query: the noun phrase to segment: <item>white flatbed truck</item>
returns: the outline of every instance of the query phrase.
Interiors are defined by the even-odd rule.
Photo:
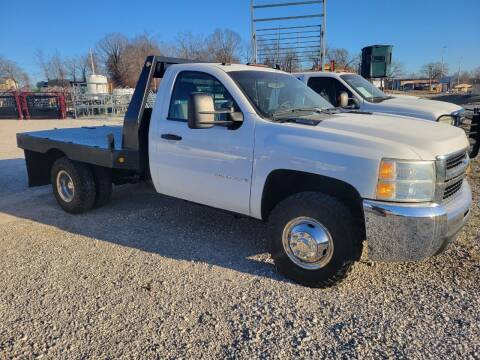
[[[469,163],[467,138],[461,129],[441,124],[386,115],[361,113],[337,109],[295,77],[280,71],[245,65],[194,63],[178,59],[149,56],[146,60],[122,127],[111,126],[52,130],[17,134],[18,147],[24,148],[30,187],[51,184],[58,203],[67,212],[80,213],[108,202],[114,184],[151,180],[157,192],[268,222],[272,257],[278,270],[294,281],[312,287],[330,286],[343,279],[354,262],[359,259],[364,244],[368,244],[368,256],[374,261],[416,261],[442,252],[467,221],[472,199],[470,187],[465,177]],[[153,78],[162,78],[153,109],[145,107]]]

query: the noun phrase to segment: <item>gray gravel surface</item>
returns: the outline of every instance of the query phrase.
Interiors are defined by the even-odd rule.
[[[14,133],[24,130],[79,125],[79,121],[0,121],[0,359],[21,358],[77,359],[148,358],[291,358],[296,355],[305,358],[480,358],[480,244],[479,228],[480,163],[475,161],[470,179],[475,194],[472,220],[446,254],[420,263],[387,264],[364,261],[358,263],[346,281],[336,287],[324,290],[306,288],[290,282],[276,274],[266,250],[266,226],[254,220],[237,218],[216,210],[157,195],[149,184],[116,187],[110,205],[83,215],[67,215],[57,206],[49,187],[28,189],[22,154],[15,146]]]

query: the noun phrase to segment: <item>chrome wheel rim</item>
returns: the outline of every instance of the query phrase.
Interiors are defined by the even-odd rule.
[[[292,220],[285,226],[282,237],[283,248],[291,261],[302,268],[310,270],[315,270],[323,267],[328,264],[332,257],[334,248],[332,236],[326,228],[319,222],[313,218],[305,217],[300,217]]]
[[[73,181],[69,174],[66,171],[62,170],[60,171],[59,171],[57,175],[56,180],[57,191],[61,199],[66,202],[70,202],[72,201],[74,197],[74,193],[75,189]]]

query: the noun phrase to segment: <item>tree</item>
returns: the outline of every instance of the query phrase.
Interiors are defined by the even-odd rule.
[[[473,79],[472,73],[467,71],[463,71],[461,72],[460,73],[458,77],[457,75],[457,79],[458,79],[460,83],[468,83],[472,82],[472,77]],[[458,76],[458,73],[457,74]]]
[[[14,83],[16,88],[28,87],[30,83],[28,75],[25,71],[14,62],[1,56],[0,57],[0,79],[11,79]]]
[[[391,79],[401,77],[405,75],[405,73],[403,63],[393,60],[388,70],[387,75],[387,79]]]
[[[447,64],[443,64],[439,62],[432,62],[426,64],[422,66],[421,71],[422,74],[431,80],[439,80],[445,76],[448,72],[448,66]]]
[[[480,66],[479,66],[477,67],[471,71],[472,75],[471,74],[472,78],[473,79],[477,82],[480,82]]]
[[[295,51],[291,50],[289,50],[289,51],[280,57],[279,61],[280,69],[287,72],[295,72],[301,70],[300,67],[300,62],[298,56],[298,55]]]
[[[122,75],[122,81],[120,85],[124,87],[135,87],[137,81],[140,73],[145,61],[145,58],[149,55],[162,55],[158,43],[145,34],[130,40],[125,47],[122,57],[119,64],[119,69]]]
[[[421,78],[421,75],[420,74],[415,72],[410,72],[412,73],[409,73],[407,77],[410,79],[417,79]]]
[[[262,63],[265,65],[272,67],[278,66],[281,70],[288,72],[293,72],[301,70],[301,60],[298,53],[293,49],[286,49],[278,48],[272,43],[264,45],[260,45],[258,49]]]
[[[227,63],[240,62],[240,55],[242,40],[239,34],[235,32],[228,29],[216,29],[212,34],[207,37],[207,47],[209,60],[216,62]]]
[[[475,88],[477,88],[477,92],[479,89],[478,88],[478,84],[480,84],[480,66],[475,68],[471,71],[471,76],[472,86],[473,84]]]
[[[34,56],[37,64],[40,68],[43,75],[46,80],[48,81],[51,79],[51,75],[49,66],[47,61],[44,56],[43,51],[39,49],[37,49]]]
[[[61,58],[60,54],[57,49],[51,59],[50,57],[49,63],[50,71],[56,81],[58,86],[60,86],[64,88],[69,85],[67,78],[67,70],[65,67],[64,61]]]
[[[241,56],[242,60],[246,63],[253,63],[254,59],[253,58],[253,50],[251,46],[251,41],[244,41],[243,45],[242,46]]]
[[[114,85],[121,86],[125,83],[123,76],[121,66],[123,56],[129,40],[123,35],[119,33],[112,33],[107,35],[98,42],[96,46],[96,51],[108,74]]]
[[[176,49],[176,56],[186,59],[201,60],[207,61],[209,57],[208,54],[208,50],[205,45],[205,38],[200,35],[195,35],[191,32],[185,32],[177,34],[175,47]]]
[[[80,74],[80,70],[77,64],[77,60],[74,58],[68,58],[64,60],[64,67],[66,71],[67,75],[70,79],[75,82],[79,80],[78,77]]]
[[[83,82],[86,82],[87,78],[87,74],[88,72],[92,73],[91,63],[91,59],[89,55],[87,53],[76,58],[76,63]],[[97,69],[100,67],[98,62],[97,59],[99,57],[95,57],[94,60],[94,65]]]
[[[343,48],[326,48],[326,61],[335,61],[335,68],[342,68],[348,71],[358,72],[360,67],[361,59],[361,55],[359,54],[355,55],[351,55],[347,49]]]
[[[76,76],[76,70],[74,75],[73,73],[74,67],[69,59],[63,59],[57,49],[53,54],[49,56],[45,56],[42,50],[37,50],[35,54],[37,64],[40,68],[43,75],[49,83],[49,86],[57,86],[65,88],[65,87],[69,86],[69,79]]]
[[[74,82],[86,82],[87,73],[92,73],[91,64],[91,60],[88,54],[83,55],[65,59],[63,62],[67,77]],[[99,65],[97,61],[95,56],[93,59],[95,68],[98,69]]]

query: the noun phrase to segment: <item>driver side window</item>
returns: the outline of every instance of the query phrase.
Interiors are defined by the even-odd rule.
[[[198,72],[185,71],[180,73],[177,77],[171,99],[168,116],[168,120],[187,121],[188,117],[188,102],[189,98],[192,93],[203,93],[211,95],[214,100],[215,110],[229,109],[233,107],[235,111],[240,111],[237,105],[227,90],[219,81],[209,74]],[[216,121],[226,120],[226,114],[218,114],[214,116]]]
[[[341,92],[347,92],[349,98],[351,99],[353,96],[351,92],[341,83],[337,79],[329,77],[313,77],[308,80],[308,86],[337,108],[339,105],[339,98]]]

